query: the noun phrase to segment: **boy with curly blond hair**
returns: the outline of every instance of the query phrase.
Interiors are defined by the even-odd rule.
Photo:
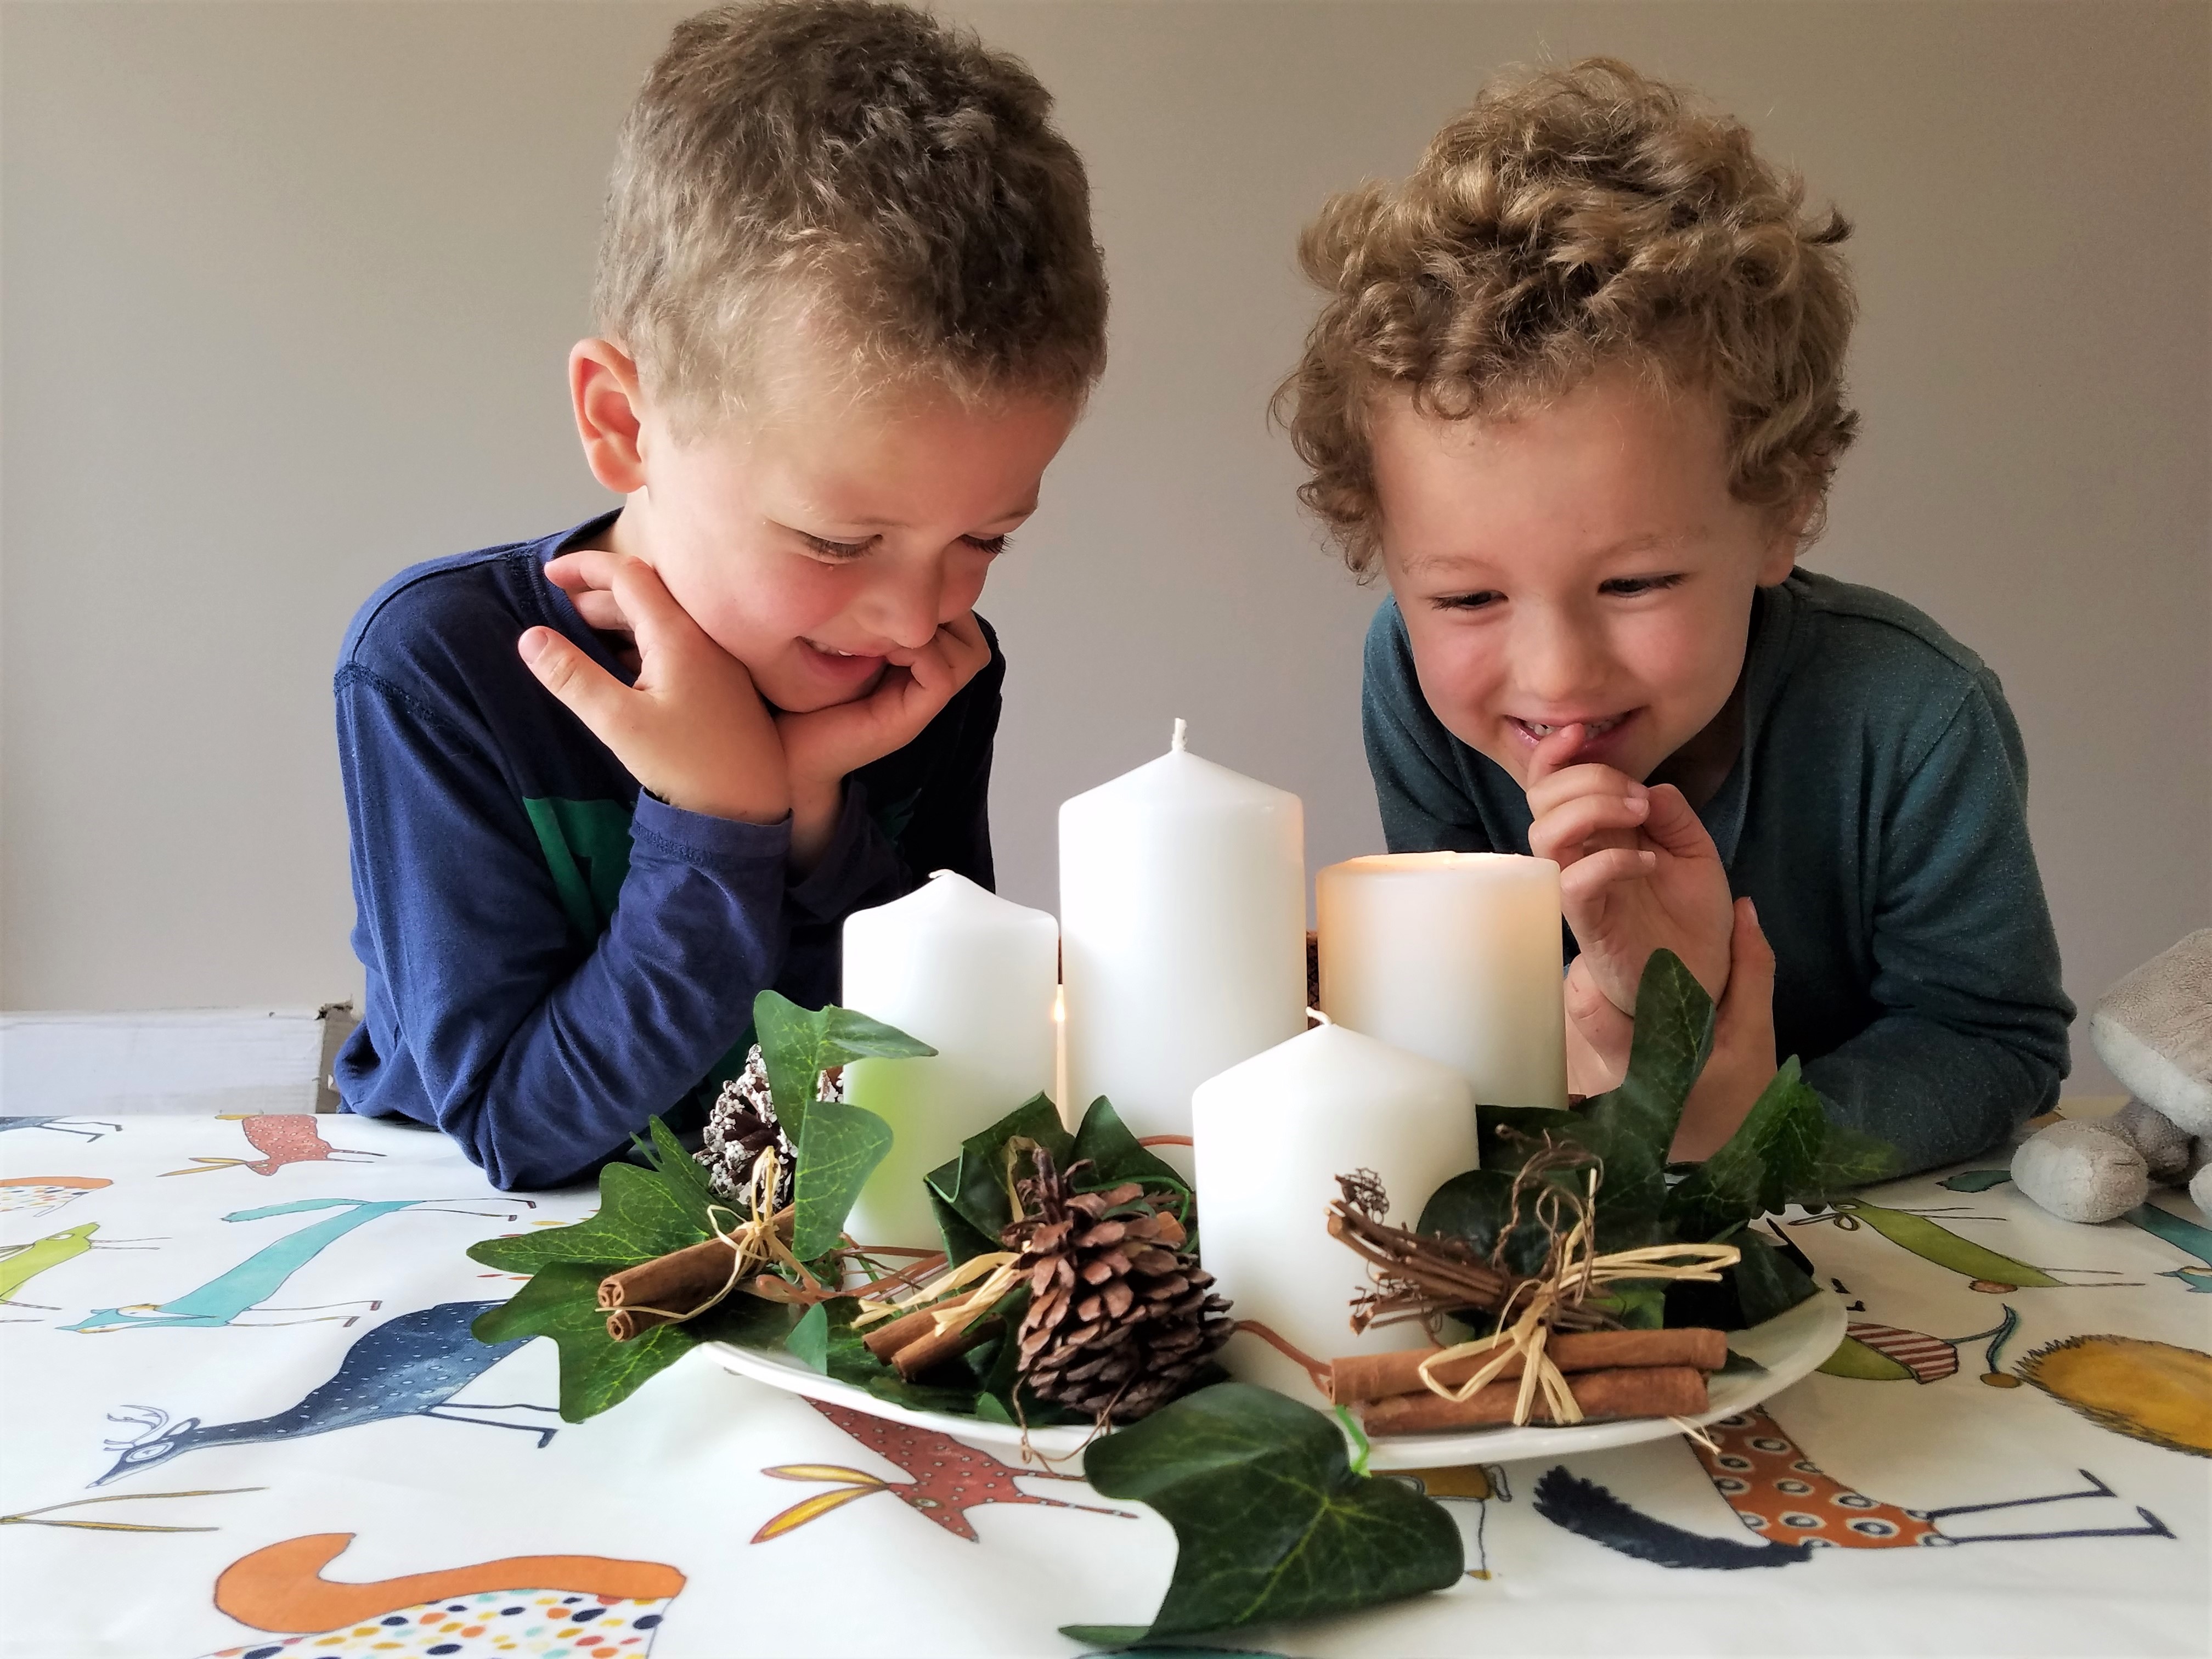
[[[1532,853],[1559,862],[1569,928],[1570,1086],[1594,1092],[1620,1075],[1639,973],[1655,947],[1671,947],[1721,1004],[1712,1056],[1681,1121],[1675,1155],[1701,1158],[1733,1133],[1783,1054],[1795,1054],[1842,1121],[1894,1144],[1907,1170],[1978,1153],[2053,1103],[2067,1068],[2069,1004],[2027,827],[2025,751],[1995,674],[1929,618],[1894,597],[1796,567],[1856,426],[1842,378],[1854,307],[1839,215],[1808,215],[1801,185],[1760,159],[1743,126],[1620,63],[1600,59],[1498,81],[1435,137],[1410,179],[1334,198],[1304,238],[1303,264],[1327,299],[1278,404],[1312,477],[1301,492],[1363,576],[1380,570],[1391,588],[1366,641],[1363,726],[1390,848]]]
[[[835,997],[842,918],[898,896],[940,868],[992,884],[986,797],[1005,662],[974,604],[1103,366],[1106,289],[1081,161],[1050,121],[1051,98],[1022,64],[912,8],[865,0],[771,0],[708,11],[683,23],[647,77],[621,135],[594,289],[598,331],[569,355],[570,402],[588,465],[621,506],[559,533],[413,566],[368,600],[345,639],[335,684],[368,1007],[336,1067],[348,1109],[416,1119],[447,1132],[501,1188],[552,1185],[620,1151],[651,1115],[697,1106],[743,1060],[755,993],[771,985],[809,1005]]]

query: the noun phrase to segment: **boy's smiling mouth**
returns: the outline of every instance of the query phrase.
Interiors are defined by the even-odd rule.
[[[1577,761],[1596,761],[1618,746],[1618,739],[1638,711],[1632,709],[1620,714],[1542,721],[1510,715],[1504,716],[1505,724],[1529,750],[1570,726],[1579,725],[1583,729],[1573,758]]]

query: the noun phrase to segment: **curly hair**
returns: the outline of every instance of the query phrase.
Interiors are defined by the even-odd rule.
[[[698,427],[742,405],[768,334],[805,325],[847,353],[847,368],[873,381],[928,379],[970,401],[1012,392],[1083,398],[1104,367],[1107,290],[1082,160],[1050,121],[1051,96],[1022,63],[909,6],[870,0],[769,0],[719,7],[682,21],[646,78],[620,133],[592,292],[598,328],[636,359],[647,391]]]
[[[1801,180],[1762,161],[1745,126],[1616,60],[1596,58],[1495,81],[1431,141],[1412,177],[1395,188],[1375,182],[1331,198],[1300,240],[1301,266],[1327,296],[1297,367],[1277,391],[1273,409],[1312,475],[1298,494],[1334,535],[1354,573],[1370,574],[1380,543],[1368,422],[1377,396],[1408,392],[1419,411],[1448,419],[1510,416],[1573,390],[1601,367],[1626,367],[1660,390],[1717,392],[1725,414],[1731,494],[1754,506],[1808,509],[1803,540],[1817,533],[1828,481],[1858,422],[1844,400],[1843,365],[1856,305],[1840,245],[1850,230],[1840,214],[1807,215]]]

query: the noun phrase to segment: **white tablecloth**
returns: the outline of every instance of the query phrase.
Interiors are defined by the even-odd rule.
[[[834,1413],[724,1373],[695,1352],[611,1413],[579,1426],[558,1422],[550,1342],[487,1350],[467,1334],[469,1317],[517,1285],[463,1255],[475,1239],[580,1219],[593,1193],[502,1196],[436,1135],[350,1117],[0,1119],[0,1373],[8,1445],[0,1486],[0,1652],[23,1659],[191,1659],[191,1656],[727,1659],[738,1655],[1067,1655],[1061,1623],[1142,1623],[1158,1602],[1174,1559],[1167,1525],[939,1436]],[[1234,1633],[1221,1645],[1290,1655],[1571,1654],[2203,1654],[2211,1640],[2212,1233],[2179,1194],[2160,1194],[2159,1213],[2087,1229],[2048,1218],[1995,1176],[1996,1158],[1869,1194],[1871,1207],[1784,1226],[1851,1306],[1856,1347],[1749,1419],[1723,1429],[1717,1460],[1679,1438],[1577,1457],[1432,1472],[1425,1483],[1462,1521],[1471,1572],[1451,1591],[1329,1622]]]

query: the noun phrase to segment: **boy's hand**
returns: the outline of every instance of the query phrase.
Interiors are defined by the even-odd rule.
[[[611,594],[620,618],[634,633],[641,662],[635,685],[627,688],[553,629],[538,626],[522,634],[518,649],[535,676],[598,737],[646,789],[682,809],[728,819],[770,824],[781,819],[793,807],[788,775],[775,724],[744,667],[715,645],[670,596],[655,572],[641,560],[612,552],[589,550],[562,556],[557,581]]]
[[[1778,1070],[1772,1002],[1777,960],[1759,925],[1753,901],[1743,897],[1734,903],[1730,969],[1727,992],[1718,1008],[1712,1051],[1679,1121],[1669,1157],[1674,1161],[1700,1161],[1716,1152],[1735,1132]]]
[[[1572,1094],[1591,1097],[1617,1087],[1625,1076],[1633,1034],[1633,1018],[1618,1008],[1597,986],[1579,955],[1564,977],[1568,1090]]]
[[[848,773],[909,744],[990,659],[990,647],[971,611],[940,626],[933,640],[916,652],[891,653],[888,669],[869,696],[804,714],[778,714],[775,718],[788,768],[793,817],[793,861],[802,869],[811,866],[834,832],[842,799],[842,781]]]
[[[1533,817],[1529,836],[1531,851],[1561,866],[1564,914],[1578,942],[1589,982],[1624,1013],[1632,1011],[1643,969],[1651,951],[1662,945],[1674,950],[1711,996],[1722,997],[1729,973],[1730,897],[1727,875],[1709,835],[1679,790],[1668,784],[1650,789],[1609,766],[1566,763],[1582,744],[1583,727],[1571,724],[1547,738],[1535,750],[1527,789]]]

